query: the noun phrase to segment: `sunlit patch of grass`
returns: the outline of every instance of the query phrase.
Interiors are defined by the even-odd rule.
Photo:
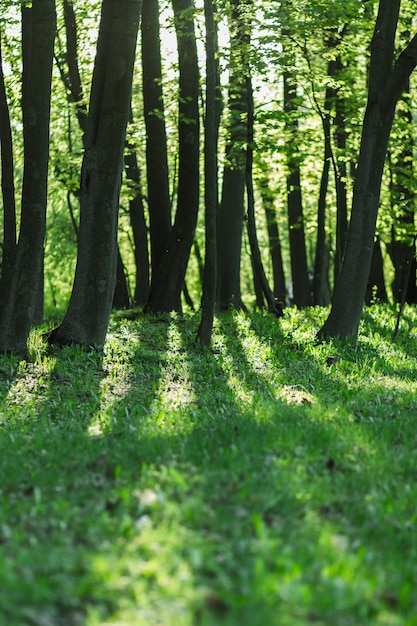
[[[417,383],[414,349],[414,309],[408,309],[396,344],[391,343],[392,309],[377,306],[366,311],[357,344],[335,341],[319,345],[314,338],[327,312],[319,309],[287,311],[282,321],[265,314],[228,313],[216,319],[211,350],[200,350],[195,341],[199,317],[170,315],[132,320],[114,319],[103,352],[70,347],[48,353],[39,334],[32,337],[27,361],[0,355],[1,424],[0,429],[0,616],[9,626],[52,625],[207,626],[414,625],[417,609],[415,586],[416,539]]]

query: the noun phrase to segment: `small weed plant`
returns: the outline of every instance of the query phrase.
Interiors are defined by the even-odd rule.
[[[389,307],[374,307],[365,311],[358,343],[317,343],[315,337],[327,311],[288,309],[282,321],[263,313],[229,313],[216,318],[211,350],[201,349],[196,343],[198,316],[141,317],[136,320],[114,319],[103,352],[71,347],[48,352],[39,334],[32,334],[27,361],[0,355],[0,622],[8,626],[218,626],[415,626],[417,620],[417,312],[406,308],[397,342],[391,341],[396,315]]]

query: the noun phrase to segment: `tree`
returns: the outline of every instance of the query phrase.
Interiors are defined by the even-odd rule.
[[[287,190],[287,204],[291,265],[291,272],[293,287],[293,301],[296,306],[303,307],[311,305],[312,301],[308,270],[305,234],[302,199],[300,156],[297,146],[298,125],[297,114],[298,103],[297,98],[297,89],[294,80],[289,71],[285,70],[283,75],[284,83],[284,110],[286,114],[287,160],[287,176],[286,180]]]
[[[343,262],[335,289],[331,311],[325,323],[318,333],[320,337],[345,337],[356,338],[365,296],[372,256],[382,177],[387,148],[397,102],[407,85],[408,78],[417,64],[417,34],[412,39],[394,63],[394,44],[401,0],[380,0],[378,13],[372,40],[369,73],[368,100],[363,122],[361,143],[353,193],[351,217]]]
[[[4,93],[2,99],[2,115],[6,125],[1,135],[2,147],[6,156],[3,188],[6,222],[6,263],[0,286],[0,351],[9,351],[25,353],[27,338],[34,320],[43,266],[43,254],[46,220],[51,82],[56,21],[55,4],[53,0],[33,0],[31,6],[22,6],[22,47],[23,55],[22,100],[24,155],[24,168],[22,186],[20,231],[17,245],[12,245],[16,227],[13,223],[15,213],[12,181],[13,177],[11,156],[10,129]]]
[[[175,311],[181,311],[181,292],[183,291],[185,275],[196,228],[199,200],[199,130],[199,76],[198,59],[194,23],[194,6],[192,0],[172,0],[178,48],[179,68],[179,118],[178,127],[179,149],[179,161],[177,207],[174,223],[170,230],[168,240],[156,270],[152,275],[151,288],[146,310],[153,313]]]
[[[85,148],[81,173],[80,200],[80,222],[77,264],[73,288],[67,311],[61,324],[51,333],[50,342],[61,345],[76,343],[87,345],[102,346],[105,340],[112,304],[116,278],[118,209],[126,131],[129,113],[137,38],[142,0],[103,0],[96,55],[86,127]]]
[[[217,165],[217,152],[216,95],[217,82],[216,75],[216,30],[213,1],[205,0],[204,4],[206,28],[206,92],[205,115],[205,142],[204,146],[205,172],[205,208],[206,250],[204,271],[202,305],[202,316],[198,331],[198,337],[201,344],[206,346],[210,345],[214,315],[216,297],[217,273],[216,216],[218,205]]]
[[[240,276],[242,235],[245,211],[244,206],[247,130],[247,86],[246,79],[249,74],[249,59],[252,0],[239,1],[231,0],[229,21],[230,39],[230,49],[228,97],[229,121],[221,199],[217,222],[217,261],[218,273],[217,304],[218,310],[227,310],[232,306],[236,308],[242,308]]]
[[[147,0],[143,6],[141,26],[142,47],[143,98],[146,133],[146,161],[147,183],[147,196],[150,220],[151,266],[153,275],[156,273],[163,254],[166,249],[171,226],[171,203],[169,191],[168,168],[167,141],[163,95],[159,19],[159,0]]]

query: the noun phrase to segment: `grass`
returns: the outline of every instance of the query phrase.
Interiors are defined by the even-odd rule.
[[[337,625],[411,626],[417,624],[417,350],[416,311],[407,308],[397,343],[390,342],[396,319],[392,308],[374,307],[365,312],[358,346],[346,343],[316,344],[315,337],[326,310],[287,311],[283,321],[264,314],[227,314],[217,319],[212,350],[201,350],[194,344],[199,318],[170,316],[129,321],[114,318],[103,353],[73,348],[47,353],[39,334],[32,334],[29,361],[0,356],[0,622],[12,626],[272,626]]]

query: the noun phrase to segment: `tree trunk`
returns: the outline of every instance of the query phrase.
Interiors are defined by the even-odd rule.
[[[24,60],[22,94],[24,156],[20,232],[13,267],[1,286],[0,325],[0,351],[9,351],[25,353],[28,334],[33,323],[38,300],[40,279],[43,265],[44,242],[46,219],[49,142],[50,102],[53,54],[56,25],[55,3],[51,0],[33,0],[31,7],[22,7],[22,21]]]
[[[127,150],[124,157],[126,177],[130,191],[129,198],[129,209],[130,219],[133,235],[134,254],[136,271],[135,284],[135,289],[133,299],[134,306],[144,306],[147,301],[149,293],[150,274],[149,261],[147,229],[141,185],[140,171],[135,146],[131,145],[127,141]]]
[[[352,211],[342,268],[335,290],[331,312],[325,323],[319,332],[319,337],[345,337],[356,338],[365,297],[371,263],[382,176],[390,133],[397,101],[406,87],[408,78],[417,63],[417,36],[415,36],[394,65],[394,42],[399,12],[400,0],[380,0],[378,15],[372,41],[369,76],[368,101],[363,124],[359,158],[353,193]]]
[[[272,264],[272,269],[274,285],[274,296],[280,303],[285,304],[286,300],[286,289],[285,278],[278,225],[274,204],[274,198],[272,190],[270,189],[268,175],[266,168],[262,165],[262,172],[258,181],[258,185],[264,208],[267,226],[269,244],[269,248]]]
[[[288,170],[287,179],[287,203],[290,249],[291,269],[293,288],[293,301],[296,306],[301,307],[311,306],[312,300],[308,270],[302,202],[300,166],[296,145],[296,136],[298,132],[298,122],[294,115],[297,109],[297,100],[296,87],[289,73],[284,71],[284,109],[287,116],[286,129],[288,140],[287,148],[288,152],[287,166]]]
[[[104,344],[110,317],[116,278],[118,209],[126,131],[129,113],[137,37],[142,0],[103,0],[96,59],[93,76],[86,132],[85,149],[81,174],[79,246],[74,284],[67,312],[60,326],[52,332],[50,339],[52,343],[63,345],[73,343],[100,346]]]
[[[216,106],[216,28],[214,16],[213,0],[205,0],[204,4],[206,28],[206,92],[205,115],[205,145],[204,149],[205,171],[205,224],[206,234],[205,239],[206,247],[202,302],[202,316],[198,331],[198,339],[202,345],[209,346],[211,339],[216,298],[217,270],[216,217],[218,202],[217,167],[217,147]]]
[[[392,286],[394,301],[398,303],[403,301],[412,304],[416,303],[416,274],[415,251],[415,219],[414,206],[416,197],[414,179],[415,175],[413,165],[414,145],[412,113],[409,100],[409,84],[406,89],[408,96],[403,98],[403,105],[399,111],[396,138],[391,146],[389,158],[391,207],[393,216],[393,225],[391,231],[391,241],[388,247],[389,253],[394,266],[394,280]],[[404,276],[409,273],[408,285],[404,285]],[[403,293],[404,286],[407,291]]]
[[[9,111],[5,87],[2,56],[2,39],[0,30],[0,136],[1,158],[1,180],[3,204],[3,245],[1,271],[1,279],[3,283],[7,283],[12,272],[15,260],[17,234],[15,196],[14,169],[13,144]]]
[[[242,308],[240,277],[242,238],[244,215],[244,204],[247,126],[247,105],[246,78],[248,74],[248,52],[250,44],[250,11],[252,0],[241,2],[232,0],[229,26],[231,42],[230,73],[229,80],[229,111],[228,134],[226,149],[226,159],[223,174],[222,196],[218,214],[217,229],[217,257],[218,273],[217,304],[218,310],[227,310],[231,307]]]
[[[143,91],[144,114],[146,130],[146,157],[147,193],[150,221],[150,235],[152,276],[156,273],[162,256],[166,249],[171,226],[171,203],[169,191],[167,144],[162,86],[161,54],[160,45],[159,16],[159,0],[146,0],[143,5],[141,28],[142,51]]]
[[[260,305],[263,296],[267,303],[269,312],[280,318],[283,314],[281,304],[278,303],[270,287],[264,270],[258,241],[255,216],[255,207],[253,185],[253,154],[254,132],[254,108],[252,83],[250,73],[246,79],[247,107],[247,149],[245,174],[246,182],[248,215],[247,224],[248,237],[250,245],[253,270],[254,271],[255,287],[257,294],[257,301]]]
[[[388,302],[383,267],[383,259],[380,238],[376,237],[374,244],[367,288],[365,298],[365,304],[369,306],[376,303]]]
[[[175,311],[181,311],[181,293],[184,286],[185,274],[194,237],[198,214],[199,192],[199,74],[196,41],[194,29],[193,4],[192,0],[173,0],[179,60],[179,162],[177,208],[175,220],[156,272],[152,277],[150,294],[146,309],[152,313]]]

